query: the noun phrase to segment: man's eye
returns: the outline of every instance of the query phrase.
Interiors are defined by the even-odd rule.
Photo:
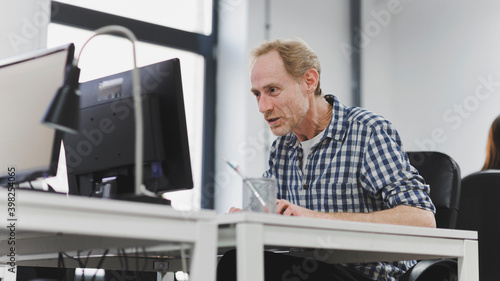
[[[253,92],[253,93],[255,97],[259,97],[260,96],[260,92]]]

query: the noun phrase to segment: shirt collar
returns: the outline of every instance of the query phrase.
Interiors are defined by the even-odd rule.
[[[326,138],[333,139],[337,141],[342,141],[346,133],[347,111],[347,107],[339,102],[336,96],[329,94],[325,95],[325,99],[333,106],[332,114],[332,118],[326,130],[326,133],[322,137],[320,141]],[[300,145],[298,139],[293,132],[292,132],[285,136],[285,143],[290,146],[294,147]]]
[[[323,137],[324,138],[328,137],[337,141],[342,141],[346,133],[347,123],[347,117],[348,111],[345,105],[340,103],[336,96],[332,95],[325,95],[325,99],[331,104],[333,105],[332,118],[328,126],[326,133]]]

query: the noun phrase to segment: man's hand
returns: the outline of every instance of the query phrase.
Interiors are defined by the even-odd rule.
[[[318,213],[318,212],[293,204],[286,200],[282,199],[278,200],[277,201],[277,213],[280,214],[287,216],[298,216],[313,217],[317,217]]]
[[[286,200],[282,199],[277,200],[277,213],[286,216],[300,216],[318,218],[322,218],[338,220],[393,224],[402,225],[419,226],[435,228],[436,226],[434,216],[432,212],[414,207],[402,205],[390,209],[368,213],[354,213],[350,212],[330,213],[325,213],[312,210],[293,204]],[[234,213],[241,212],[243,209],[232,207],[229,211],[229,213]]]
[[[242,210],[241,208],[231,207],[228,213],[237,213],[242,211]]]
[[[290,203],[289,201],[282,199],[280,199],[276,201],[277,207],[277,214],[280,214],[288,216],[299,216],[316,217],[321,213]],[[242,208],[231,207],[228,213],[235,213],[242,212]]]

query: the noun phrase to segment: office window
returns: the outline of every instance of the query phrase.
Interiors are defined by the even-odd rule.
[[[137,47],[137,58],[139,67],[145,65],[176,57],[180,58],[192,165],[194,186],[192,190],[179,191],[167,194],[167,198],[172,199],[173,206],[179,209],[213,208],[213,197],[202,197],[204,188],[212,188],[213,155],[215,76],[215,66],[212,49],[215,45],[215,33],[212,26],[215,21],[212,17],[213,7],[212,1],[200,0],[178,1],[88,1],[52,1],[52,21],[49,25],[48,34],[48,47],[74,42],[77,56],[83,44],[93,33],[92,31],[105,25],[118,24],[132,29],[139,40]],[[101,35],[91,40],[83,51],[79,65],[82,70],[80,81],[85,81],[127,70],[132,68],[132,50],[130,42],[126,39],[115,36]]]
[[[148,0],[110,0],[106,1],[98,0],[60,0],[59,2],[78,6],[106,13],[164,26],[186,31],[208,35],[212,33],[212,1],[202,0],[166,1]]]

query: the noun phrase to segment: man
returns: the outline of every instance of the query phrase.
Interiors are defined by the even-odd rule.
[[[269,168],[263,176],[276,178],[278,183],[278,198],[277,209],[279,214],[291,216],[301,216],[341,220],[429,227],[435,227],[434,207],[428,195],[429,189],[417,172],[409,163],[398,133],[389,121],[378,115],[357,107],[345,107],[335,96],[323,95],[320,85],[320,64],[316,55],[304,42],[275,40],[263,44],[254,50],[251,74],[252,93],[256,96],[258,107],[274,134],[278,137],[273,144],[270,154]],[[395,281],[416,262],[403,260],[403,262],[338,265],[321,264],[317,271],[303,280],[385,280]],[[287,280],[288,269],[299,262],[288,256],[265,253],[266,279]],[[235,259],[228,254],[218,266],[229,267]],[[232,207],[230,212],[240,211]]]

